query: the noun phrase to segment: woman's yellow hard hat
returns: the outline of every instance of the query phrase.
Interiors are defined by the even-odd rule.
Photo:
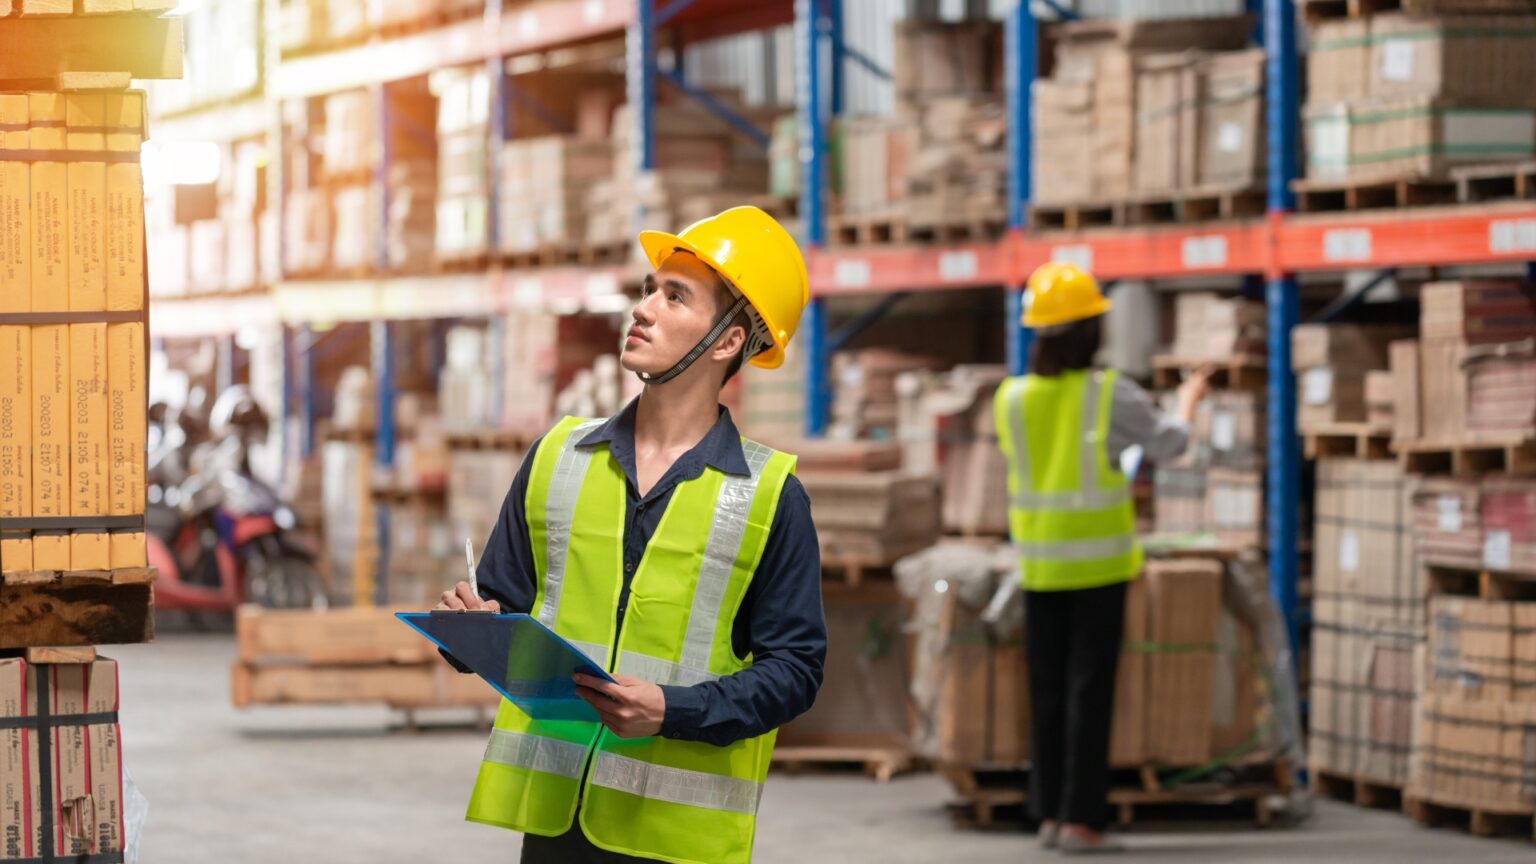
[[[1050,327],[1069,323],[1105,314],[1113,305],[1102,293],[1095,278],[1073,263],[1052,261],[1039,266],[1030,277],[1024,302],[1023,325],[1032,328]]]
[[[638,239],[651,265],[657,268],[676,251],[688,251],[712,268],[746,299],[760,319],[771,346],[749,359],[752,364],[764,368],[777,368],[783,363],[785,347],[793,337],[809,297],[807,269],[799,247],[787,230],[769,214],[754,206],[739,206],[702,220],[678,234],[652,230],[641,231]]]

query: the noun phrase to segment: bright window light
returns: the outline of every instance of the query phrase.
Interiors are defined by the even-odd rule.
[[[222,155],[219,146],[212,142],[168,141],[159,142],[151,140],[144,143],[141,157],[145,186],[200,185],[218,181],[222,168]]]

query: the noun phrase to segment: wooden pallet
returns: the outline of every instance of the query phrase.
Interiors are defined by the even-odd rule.
[[[1264,760],[1237,766],[1242,778],[1232,782],[1196,781],[1173,788],[1164,787],[1157,771],[1153,766],[1112,771],[1108,802],[1115,811],[1117,823],[1122,827],[1135,824],[1138,808],[1163,805],[1232,806],[1250,806],[1256,823],[1264,828],[1273,822],[1268,799],[1289,792],[1292,782],[1288,763],[1284,760]],[[941,765],[940,770],[952,784],[962,800],[955,814],[960,821],[980,827],[994,827],[1000,815],[1026,818],[1028,766],[1024,764],[985,764],[974,766]]]
[[[1393,176],[1376,178],[1355,178],[1338,181],[1322,181],[1302,180],[1294,181],[1292,187],[1296,195],[1298,212],[1328,212],[1413,207],[1453,203],[1456,199],[1456,185],[1453,181],[1431,179],[1413,176]]]
[[[1085,201],[1059,204],[1035,204],[1030,207],[1030,227],[1037,230],[1061,229],[1066,230],[1077,230],[1089,227],[1119,225],[1125,224],[1125,211],[1128,204],[1124,201]]]
[[[0,574],[0,649],[43,645],[67,647],[151,642],[154,636],[152,585],[157,575],[153,567],[103,571],[25,571]]]
[[[1528,200],[1536,197],[1536,160],[1513,164],[1469,166],[1453,169],[1450,174],[1456,185],[1458,202],[1471,203],[1504,200]]]
[[[532,443],[528,435],[514,430],[500,429],[481,429],[479,430],[456,430],[446,432],[444,436],[450,449],[463,450],[524,450]]]
[[[487,252],[465,253],[447,257],[437,256],[433,258],[432,267],[434,273],[447,274],[479,273],[488,270],[491,265],[491,258]]]
[[[1154,389],[1175,389],[1191,371],[1206,367],[1212,367],[1211,387],[1218,389],[1258,390],[1268,386],[1267,358],[1257,355],[1238,355],[1218,360],[1181,357],[1176,355],[1166,354],[1152,357]]]
[[[575,265],[582,263],[583,248],[575,243],[545,243],[534,249],[511,252],[502,252],[499,257],[501,265],[509,269],[529,269]]]
[[[1309,769],[1312,790],[1315,796],[1368,808],[1398,811],[1403,808],[1403,784],[1343,774],[1314,766]]]
[[[1451,474],[1461,476],[1475,476],[1487,473],[1502,473],[1516,475],[1536,475],[1536,439],[1528,430],[1506,433],[1469,433],[1452,440],[1428,440],[1400,441],[1395,444],[1404,472],[1415,474]]]
[[[1129,201],[1123,212],[1124,222],[1129,225],[1181,224],[1217,220],[1226,220],[1262,216],[1266,207],[1266,194],[1261,188],[1201,188],[1155,194],[1138,194]]]
[[[1536,600],[1536,572],[1487,568],[1479,562],[1439,557],[1426,557],[1421,561],[1431,593],[1473,596],[1488,600]]]
[[[951,220],[929,223],[909,222],[907,229],[907,239],[912,242],[921,243],[953,243],[994,241],[1003,235],[1007,227],[1005,219],[998,218]]]
[[[579,247],[578,252],[579,263],[585,266],[623,265],[628,260],[632,252],[633,244],[629,242],[604,244],[584,244]]]
[[[1354,457],[1368,459],[1388,458],[1392,455],[1391,442],[1392,428],[1363,423],[1340,423],[1315,426],[1302,430],[1305,459],[1315,459],[1325,457]]]
[[[872,215],[841,215],[828,218],[828,242],[831,247],[869,246],[906,243],[908,239],[908,225],[904,212]]]
[[[1430,827],[1458,827],[1480,837],[1520,837],[1536,842],[1536,821],[1530,808],[1475,805],[1438,798],[1424,791],[1410,788],[1403,793],[1403,811],[1416,823]]]
[[[918,762],[908,748],[893,746],[856,746],[828,744],[824,745],[796,745],[776,747],[772,759],[773,765],[786,773],[803,773],[814,770],[855,767],[878,782],[888,782],[892,777],[915,770]]]
[[[1308,0],[1303,5],[1303,11],[1308,22],[1313,23],[1324,20],[1342,18],[1359,18],[1400,9],[1402,5],[1401,0]]]

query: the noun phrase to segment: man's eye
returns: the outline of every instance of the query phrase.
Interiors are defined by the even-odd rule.
[[[682,295],[678,292],[674,292],[670,294],[669,299],[673,302],[682,303]]]

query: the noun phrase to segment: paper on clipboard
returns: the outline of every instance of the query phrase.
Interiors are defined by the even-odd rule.
[[[572,675],[579,673],[613,681],[600,663],[529,615],[439,611],[423,613],[396,613],[396,617],[463,663],[519,708],[535,719],[599,721],[596,711],[576,694]]]

